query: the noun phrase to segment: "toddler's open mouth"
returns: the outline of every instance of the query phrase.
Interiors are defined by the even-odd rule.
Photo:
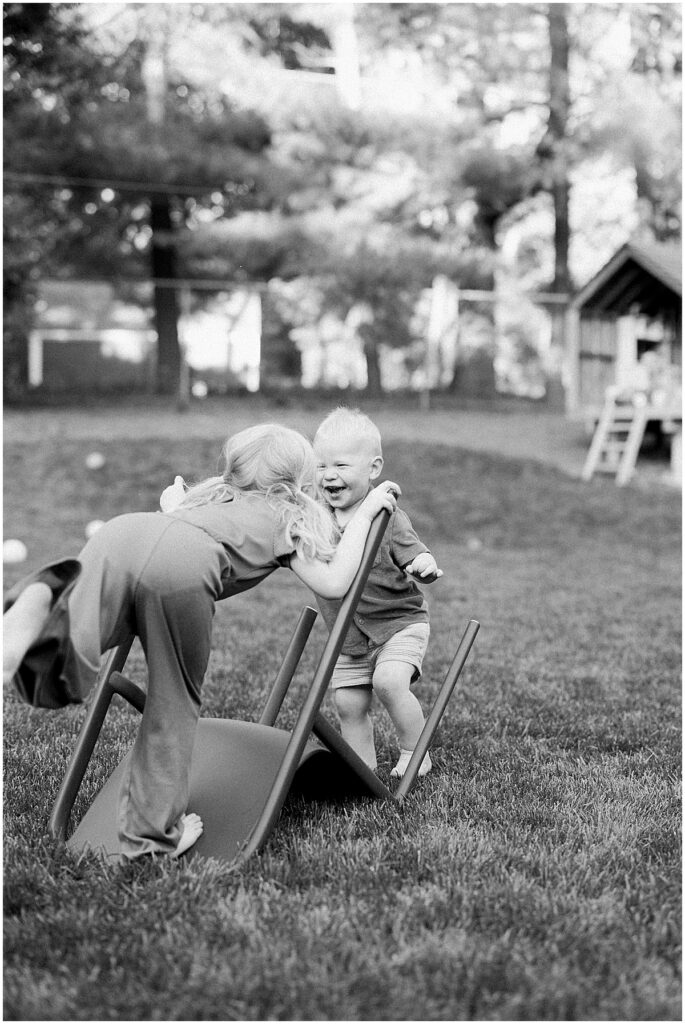
[[[325,492],[333,497],[337,496],[345,490],[345,485],[327,485],[323,488]]]

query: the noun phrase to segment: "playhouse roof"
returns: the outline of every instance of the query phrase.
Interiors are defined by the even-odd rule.
[[[673,306],[680,307],[682,291],[681,248],[679,244],[640,243],[631,241],[623,245],[595,276],[576,294],[572,303],[577,309],[619,315],[625,314],[636,306],[646,315],[653,315]]]

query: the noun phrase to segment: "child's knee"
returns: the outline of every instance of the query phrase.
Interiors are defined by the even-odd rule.
[[[401,662],[384,662],[377,666],[373,678],[373,690],[383,703],[391,702],[409,693],[409,688],[416,669],[411,665]]]
[[[368,712],[371,700],[371,687],[342,687],[334,690],[334,697],[336,709],[341,721],[354,721],[363,718]]]

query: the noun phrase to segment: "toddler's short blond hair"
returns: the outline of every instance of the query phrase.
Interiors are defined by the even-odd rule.
[[[339,407],[328,415],[319,426],[314,437],[314,445],[318,439],[324,437],[353,437],[368,444],[374,457],[378,456],[382,457],[382,449],[381,436],[379,430],[369,417],[357,409],[350,409],[346,407]]]

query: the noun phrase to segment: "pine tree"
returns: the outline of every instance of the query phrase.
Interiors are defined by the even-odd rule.
[[[5,41],[11,103],[6,102],[5,147],[9,202],[25,212],[26,203],[58,208],[58,216],[46,228],[33,268],[44,275],[57,266],[62,274],[104,275],[113,280],[144,274],[141,256],[148,258],[147,274],[155,280],[155,312],[159,343],[157,390],[168,395],[177,391],[180,359],[177,331],[178,312],[173,282],[180,270],[175,235],[204,209],[231,216],[241,209],[269,206],[286,179],[266,155],[271,135],[265,120],[228,99],[211,76],[198,83],[185,74],[182,56],[195,46],[193,32],[207,30],[206,14],[196,5],[119,5],[120,25],[108,26],[109,36],[84,20],[90,5],[15,5],[5,12]],[[10,379],[25,378],[25,362],[19,363],[20,344],[12,346]],[[55,34],[69,41],[70,51],[54,46]],[[50,53],[52,62],[28,59],[35,53]],[[230,33],[231,23],[217,26]]]

